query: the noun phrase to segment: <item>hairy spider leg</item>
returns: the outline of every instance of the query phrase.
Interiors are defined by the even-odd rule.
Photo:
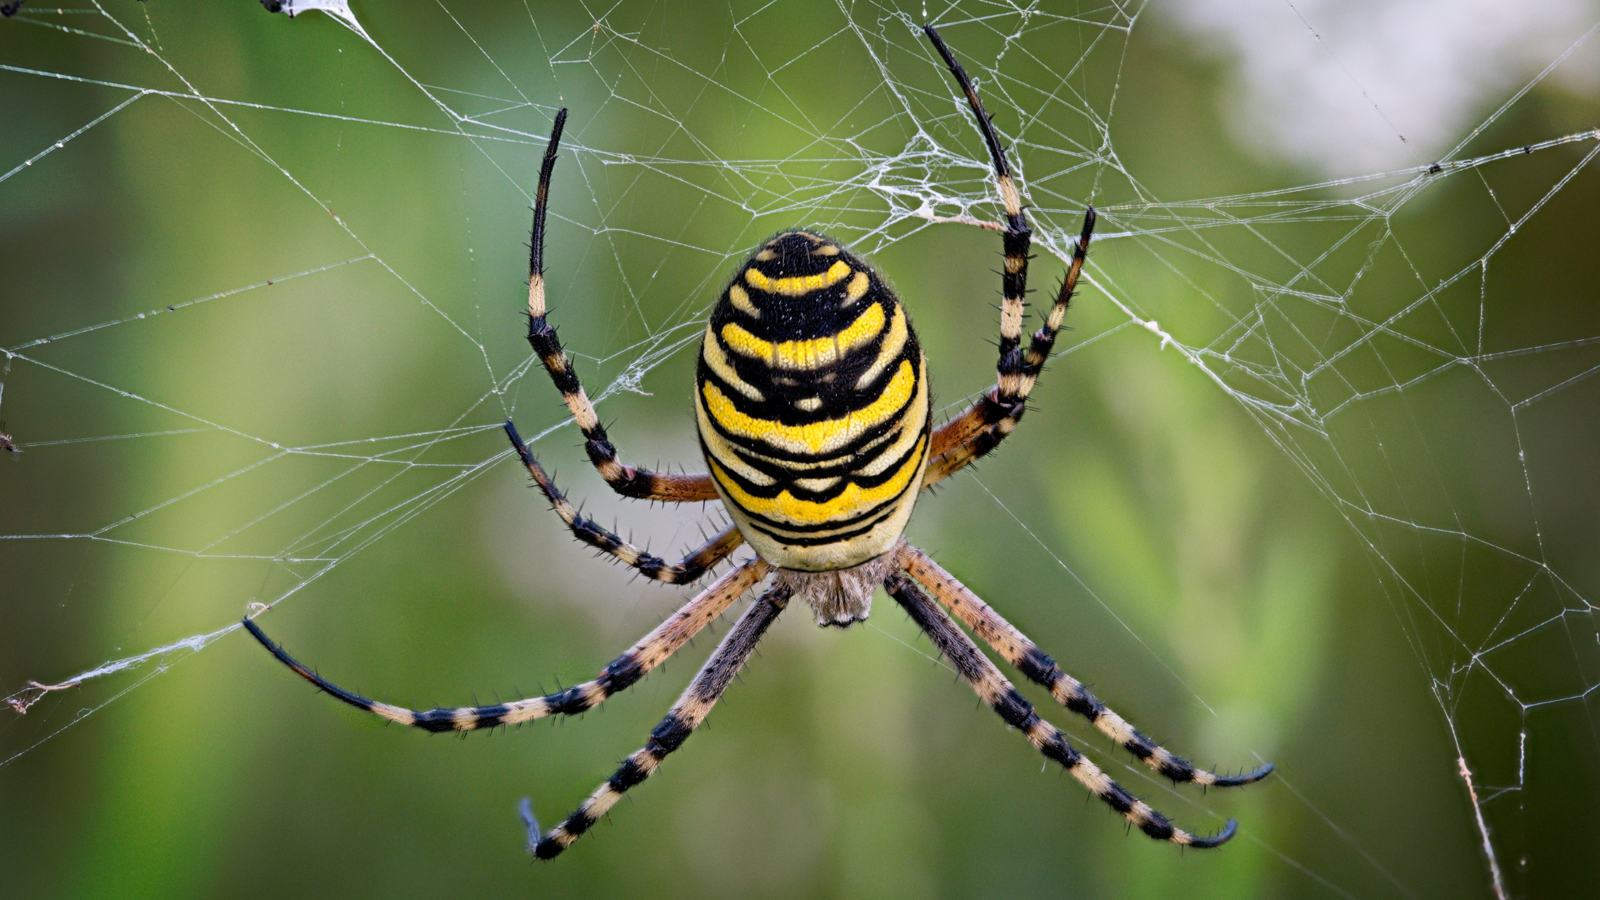
[[[770,565],[754,558],[721,577],[602,670],[598,678],[552,694],[489,706],[414,710],[368,699],[331,683],[290,656],[249,618],[243,620],[244,627],[283,664],[322,690],[349,705],[397,723],[433,732],[464,731],[523,723],[553,715],[574,715],[594,708],[609,697],[629,687],[666,660],[768,574]]]
[[[670,565],[660,557],[650,554],[580,513],[557,487],[529,450],[511,421],[507,420],[504,427],[514,449],[553,509],[577,539],[598,549],[649,578],[666,584],[687,584],[695,581],[744,543],[744,538],[736,525],[730,525],[676,563]]]
[[[933,450],[935,456],[925,472],[922,488],[929,488],[992,450],[1013,431],[1026,411],[1026,402],[1054,345],[1073,297],[1096,220],[1094,208],[1089,207],[1073,259],[1050,312],[1032,337],[1021,364],[1020,372],[1014,379],[1005,377],[964,411],[935,431]]]
[[[1081,716],[1155,770],[1175,782],[1190,782],[1206,786],[1230,787],[1258,782],[1274,770],[1270,762],[1251,772],[1234,775],[1220,775],[1197,767],[1154,742],[1115,712],[1104,706],[1082,683],[1061,671],[1054,659],[1040,650],[1033,642],[922,551],[903,543],[897,552],[897,565],[1029,680],[1048,689],[1053,697],[1069,710]]]
[[[1235,834],[1236,824],[1231,818],[1215,835],[1197,835],[1177,828],[1163,815],[1129,793],[1068,743],[1064,733],[1038,716],[1031,705],[945,613],[924,595],[911,579],[897,571],[885,581],[885,590],[898,602],[979,696],[1009,725],[1021,731],[1043,756],[1062,765],[1080,783],[1149,837],[1189,847],[1212,848],[1227,842]]]
[[[997,385],[960,415],[935,431],[933,450],[935,457],[924,474],[923,487],[931,486],[993,449],[1012,431],[1026,410],[1026,401],[1049,354],[1064,319],[1083,264],[1095,220],[1093,207],[1087,209],[1084,228],[1072,261],[1052,309],[1025,352],[1021,347],[1031,232],[1003,146],[969,76],[932,25],[922,29],[949,68],[966,97],[989,152],[1006,218],[1003,234],[1004,262]]]
[[[629,790],[653,774],[667,755],[675,751],[704,720],[740,669],[744,666],[767,628],[783,610],[791,597],[791,589],[781,583],[773,585],[741,616],[670,711],[651,734],[645,746],[628,757],[614,775],[593,792],[569,817],[543,835],[526,804],[523,811],[529,827],[529,853],[541,859],[553,859],[580,837]]]
[[[708,474],[680,475],[652,472],[622,463],[582,386],[547,317],[543,263],[543,248],[549,186],[568,109],[562,108],[557,112],[541,167],[533,213],[530,256],[527,339],[534,353],[539,357],[586,440],[585,449],[593,465],[614,491],[627,497],[673,502],[705,501],[718,499]]]

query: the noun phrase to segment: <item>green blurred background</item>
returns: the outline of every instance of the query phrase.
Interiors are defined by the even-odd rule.
[[[1237,817],[1241,835],[1222,852],[1186,853],[1141,838],[994,720],[881,593],[868,627],[821,632],[799,608],[781,621],[704,731],[553,865],[528,863],[514,809],[524,794],[553,822],[638,746],[714,642],[704,638],[644,683],[584,718],[457,740],[383,728],[305,687],[230,624],[259,601],[267,630],[337,683],[414,706],[488,701],[586,679],[692,593],[636,581],[573,543],[503,450],[502,419],[541,435],[565,414],[521,337],[528,197],[554,105],[573,108],[553,195],[549,260],[553,314],[592,394],[625,384],[600,406],[627,458],[698,468],[687,394],[697,325],[730,269],[765,234],[797,224],[823,227],[869,252],[910,307],[948,410],[991,383],[998,236],[909,214],[932,191],[937,215],[994,218],[976,135],[912,23],[922,8],[697,3],[357,5],[371,43],[324,15],[269,16],[254,3],[104,2],[104,10],[29,10],[0,24],[0,172],[0,298],[1,416],[24,453],[0,465],[0,688],[23,703],[29,678],[51,683],[160,647],[169,651],[0,716],[0,897],[694,896],[1491,897],[1479,811],[1511,896],[1580,896],[1600,891],[1600,759],[1596,447],[1600,318],[1594,138],[1475,167],[1268,194],[1325,177],[1238,130],[1235,59],[1155,9],[1130,22],[1115,8],[932,10],[1019,151],[1043,244],[1062,249],[1091,197],[1104,215],[1087,288],[1025,424],[995,457],[923,502],[909,534],[1131,720],[1197,762],[1235,770],[1273,759],[1280,775],[1244,791],[1173,789],[1029,688],[1024,691],[1133,791],[1198,831]],[[619,502],[587,467],[569,425],[535,445],[572,495],[664,554],[692,546],[717,513]],[[1482,98],[1462,160],[1596,127],[1600,100],[1548,81],[1490,119],[1509,91]],[[1032,283],[1052,289],[1062,262],[1041,251]],[[1511,233],[1482,274],[1443,284]],[[1164,349],[1113,297],[1184,345]],[[1473,769],[1481,805],[1470,802],[1457,757]],[[1508,227],[1575,171],[1524,225]]]

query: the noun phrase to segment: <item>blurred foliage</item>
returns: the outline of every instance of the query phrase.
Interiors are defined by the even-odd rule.
[[[1109,703],[1177,751],[1229,770],[1272,758],[1281,774],[1260,787],[1206,794],[1158,781],[1030,687],[1024,691],[1134,791],[1199,831],[1237,817],[1241,837],[1219,853],[1182,853],[1139,837],[980,708],[882,594],[869,627],[820,632],[802,609],[785,617],[706,729],[555,864],[528,864],[514,804],[528,793],[547,821],[568,810],[646,736],[713,641],[582,719],[457,740],[386,729],[306,689],[238,632],[197,653],[47,699],[21,718],[0,711],[0,894],[6,897],[405,896],[1282,897],[1484,897],[1489,881],[1449,728],[1501,772],[1520,728],[1537,735],[1525,795],[1488,807],[1516,895],[1592,892],[1597,792],[1595,714],[1582,702],[1530,716],[1467,690],[1455,717],[1442,716],[1422,625],[1383,580],[1412,563],[1403,546],[1373,550],[1242,405],[1088,289],[1024,425],[997,456],[925,501],[909,533]],[[40,445],[0,464],[0,510],[6,535],[107,533],[112,540],[0,540],[0,692],[222,627],[319,571],[321,556],[381,537],[298,589],[262,623],[335,682],[397,702],[453,705],[584,680],[690,594],[637,582],[573,544],[506,458],[397,526],[378,529],[347,509],[409,504],[439,480],[428,465],[471,467],[502,450],[496,424],[509,412],[532,434],[564,415],[540,371],[491,391],[526,355],[519,316],[527,199],[542,142],[468,141],[373,48],[325,16],[270,17],[252,4],[105,3],[208,96],[240,101],[222,110],[241,135],[197,102],[147,95],[0,186],[0,347],[157,311],[32,353],[52,366],[11,365],[0,407],[19,443],[201,429],[141,439]],[[549,256],[554,316],[592,391],[619,375],[654,329],[688,338],[732,260],[794,213],[763,214],[760,197],[853,162],[840,145],[806,146],[807,128],[899,144],[858,124],[888,113],[879,71],[839,39],[839,11],[691,3],[614,9],[607,40],[577,6],[466,8],[479,50],[437,14],[357,6],[373,39],[433,91],[482,78],[483,108],[509,92],[496,66],[534,103],[504,121],[540,135],[555,103],[573,108],[572,141],[591,149],[683,159],[792,159],[760,186],[713,166],[649,174],[570,151],[557,169]],[[1314,180],[1238,147],[1219,113],[1220,68],[1151,18],[1113,51],[1098,47],[1086,90],[1117,89],[1111,135],[1123,166],[1168,199],[1265,190]],[[0,169],[8,169],[131,96],[117,84],[185,86],[149,54],[20,21],[0,21]],[[990,383],[997,235],[944,224],[883,245],[873,257],[910,305],[946,406]],[[1516,283],[1488,310],[1512,347],[1594,334],[1598,179],[1584,170],[1496,261]],[[1512,521],[1528,492],[1473,462],[1505,463],[1504,413],[1422,387],[1407,399],[1438,435],[1432,470],[1391,476],[1446,481],[1463,529],[1515,548],[1531,532],[1593,551],[1593,509],[1577,508],[1530,529]],[[692,354],[682,350],[601,408],[626,456],[698,468],[687,397]],[[571,493],[668,553],[691,544],[709,511],[638,508],[607,495],[566,430],[538,445]],[[1159,308],[1172,329],[1210,314],[1192,299],[1249,290],[1224,272],[1152,267],[1130,240],[1097,243],[1093,262],[1131,296],[1189,298]],[[1592,395],[1519,424],[1555,474],[1588,472],[1574,494],[1594,499]],[[1486,146],[1513,146],[1594,122],[1595,102],[1541,89],[1495,124]],[[1416,202],[1405,224],[1477,246],[1483,191],[1467,176]],[[456,427],[477,428],[387,466],[368,461],[390,445],[286,455],[244,435],[298,448]],[[1541,192],[1575,156],[1519,162],[1499,189]],[[1086,29],[1017,67],[1071,65],[1098,32]],[[621,99],[694,94],[676,122]],[[829,197],[829,224],[870,224],[873,207]],[[997,50],[958,25],[946,37],[971,59]],[[1298,256],[1325,242],[1309,228],[1276,239]],[[1048,290],[1062,267],[1041,253],[1033,283]],[[802,59],[792,72],[762,72],[745,50],[771,60]],[[1462,566],[1432,587],[1503,575]],[[1576,583],[1595,597],[1596,570],[1574,562]],[[1024,114],[988,96],[1002,130]],[[1406,273],[1383,269],[1398,296],[1415,297]],[[92,73],[93,84],[27,71]],[[1045,217],[1070,233],[1076,211]],[[183,303],[249,287],[225,302]],[[1276,264],[1240,253],[1247,270]]]

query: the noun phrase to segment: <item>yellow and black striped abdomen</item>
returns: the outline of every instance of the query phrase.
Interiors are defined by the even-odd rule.
[[[715,486],[750,545],[767,561],[786,570],[825,571],[853,566],[891,550],[910,516],[927,462],[931,416],[925,361],[902,305],[869,266],[832,241],[806,232],[789,232],[771,240],[752,256],[723,294],[708,323],[698,367],[695,399],[699,434]]]

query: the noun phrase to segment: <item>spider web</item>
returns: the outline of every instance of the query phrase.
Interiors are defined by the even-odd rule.
[[[999,877],[1074,878],[1121,894],[1510,897],[1591,888],[1600,758],[1600,573],[1595,567],[1600,316],[1594,307],[1596,6],[1570,2],[1488,18],[1400,3],[1372,21],[1315,4],[1081,5],[616,5],[549,11],[518,3],[375,9],[336,2],[293,4],[294,21],[251,5],[100,1],[79,9],[27,6],[0,24],[4,254],[0,415],[20,452],[0,464],[4,637],[0,755],[4,834],[26,888],[74,864],[115,871],[123,818],[148,794],[174,798],[149,820],[222,833],[189,856],[245,862],[143,872],[166,895],[294,866],[307,842],[256,843],[234,820],[258,785],[301,785],[291,759],[363,757],[367,744],[250,747],[305,716],[236,622],[251,609],[305,657],[399,690],[443,691],[507,676],[584,678],[671,608],[602,563],[585,560],[526,492],[498,429],[513,416],[568,490],[674,551],[717,523],[716,512],[614,505],[573,447],[575,434],[520,335],[520,253],[536,165],[555,108],[573,110],[551,196],[552,317],[630,461],[695,461],[683,384],[711,299],[751,245],[782,227],[817,226],[876,259],[909,300],[949,414],[991,380],[995,194],[972,120],[916,26],[933,21],[968,67],[1016,160],[1035,228],[1034,287],[1051,288],[1091,201],[1101,220],[1071,332],[1026,424],[994,461],[921,507],[911,534],[1123,711],[1182,751],[1242,766],[1273,758],[1280,775],[1240,796],[1171,790],[1079,727],[1071,730],[1119,778],[1186,823],[1235,815],[1242,835],[1215,863],[1139,843],[1083,813],[1057,824],[1064,787],[1016,802],[1016,734],[964,749],[982,717],[957,720],[926,758],[970,761],[983,796],[920,797],[890,761],[804,794],[820,833],[855,815],[911,824],[909,837],[860,832],[863,861],[814,833],[777,855],[725,836],[656,860],[712,886],[863,893],[994,890]],[[385,818],[381,840],[431,854],[449,814],[476,822],[531,775],[512,741],[419,751],[387,734],[414,771],[402,790],[447,793],[404,826]],[[882,609],[862,637],[780,632],[772,646],[832,698],[849,672],[902,698],[925,692],[927,644]],[[655,677],[624,719],[538,738],[542,803],[574,800],[670,701],[678,682]],[[607,867],[640,836],[607,840],[551,890],[643,885]],[[1051,826],[995,834],[941,861],[973,809]],[[765,783],[755,794],[685,801],[717,817],[785,806],[787,794]],[[448,794],[433,766],[478,773],[483,801]],[[494,844],[480,857],[521,879],[514,850]],[[196,813],[191,782],[227,793]],[[1047,864],[1067,839],[1093,856]],[[1026,877],[993,866],[1013,844]],[[108,785],[103,797],[76,783],[86,767]],[[1470,20],[1476,44],[1441,56]],[[294,795],[306,802],[337,795],[325,782]],[[314,846],[355,842],[346,822]]]

